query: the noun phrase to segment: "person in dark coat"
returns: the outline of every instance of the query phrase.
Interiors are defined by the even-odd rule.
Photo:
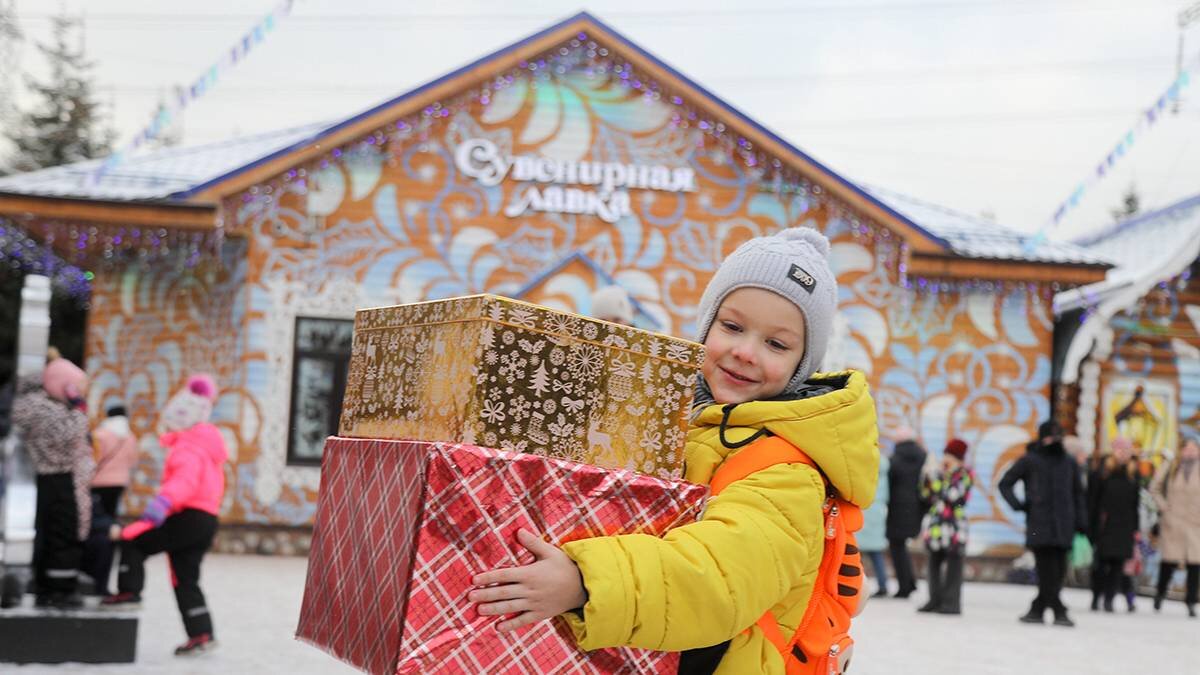
[[[1115,438],[1112,444],[1112,452],[1093,471],[1088,479],[1088,505],[1089,523],[1088,534],[1092,542],[1095,558],[1092,610],[1098,610],[1102,596],[1104,611],[1113,612],[1113,601],[1121,583],[1125,562],[1134,555],[1134,544],[1139,522],[1139,483],[1136,463],[1132,461],[1132,443],[1123,438]]]
[[[1067,567],[1067,557],[1076,532],[1086,532],[1086,496],[1082,487],[1081,472],[1074,458],[1065,452],[1061,427],[1055,422],[1047,420],[1039,426],[1038,439],[1027,444],[1027,452],[1008,469],[997,486],[1003,497],[1013,510],[1026,512],[1026,545],[1034,554],[1039,590],[1028,613],[1019,618],[1024,623],[1043,623],[1045,609],[1053,610],[1055,625],[1074,626],[1060,597]],[[1017,498],[1013,488],[1017,482],[1023,483],[1024,501]]]
[[[925,509],[920,499],[919,490],[922,468],[926,458],[926,450],[915,440],[913,430],[903,426],[892,434],[896,442],[888,473],[889,502],[885,531],[898,584],[897,598],[906,598],[917,589],[911,558],[907,546],[907,540],[919,535]]]

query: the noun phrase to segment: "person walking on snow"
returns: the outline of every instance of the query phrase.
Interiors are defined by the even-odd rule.
[[[1025,623],[1043,623],[1046,608],[1054,611],[1054,625],[1074,627],[1060,596],[1067,568],[1067,554],[1071,547],[1076,532],[1085,533],[1087,520],[1086,496],[1082,487],[1081,471],[1075,459],[1065,452],[1061,427],[1054,421],[1048,420],[1039,425],[1038,438],[1027,445],[1027,451],[1005,473],[997,487],[1013,511],[1023,511],[1026,515],[1026,545],[1034,554],[1039,591],[1028,612],[1019,619]],[[1017,499],[1013,488],[1017,482],[1023,483],[1025,499]]]
[[[905,599],[917,588],[911,557],[907,548],[908,540],[920,534],[923,510],[919,494],[919,488],[922,469],[928,453],[915,438],[915,434],[910,427],[901,427],[894,432],[895,443],[888,474],[888,507],[886,519],[886,533],[898,586],[895,597]]]
[[[870,560],[876,579],[877,589],[872,597],[886,597],[888,593],[888,574],[883,554],[888,545],[885,533],[888,504],[888,481],[889,459],[881,452],[875,501],[863,513],[864,523],[856,538],[860,550],[864,558]]]
[[[923,502],[929,505],[923,528],[922,536],[929,553],[928,579],[929,601],[917,611],[947,614],[960,614],[964,559],[968,533],[968,521],[965,510],[975,479],[973,471],[965,463],[968,446],[963,440],[953,438],[945,446],[941,465],[923,478],[920,493]]]
[[[1197,618],[1196,606],[1200,599],[1200,438],[1188,433],[1175,461],[1164,463],[1154,477],[1151,492],[1160,512],[1161,546],[1161,561],[1154,605],[1155,611],[1159,611],[1165,598],[1170,579],[1178,565],[1183,565],[1186,571],[1185,604],[1190,617]]]
[[[123,608],[138,606],[145,579],[144,561],[147,556],[162,552],[168,553],[175,595],[188,640],[174,651],[176,655],[183,656],[208,651],[216,645],[211,615],[199,585],[201,561],[212,544],[218,525],[218,515],[224,491],[224,467],[228,454],[222,434],[209,420],[218,392],[212,378],[204,373],[190,376],[185,387],[170,399],[161,413],[160,425],[167,431],[159,439],[167,454],[160,488],[139,519],[120,531],[120,561],[117,594],[102,599],[102,607]]]
[[[132,470],[138,458],[137,440],[130,428],[124,406],[116,405],[106,410],[106,417],[92,433],[93,445],[96,451],[96,469],[91,481],[91,493],[93,508],[93,520],[92,533],[85,544],[82,569],[94,579],[96,595],[104,596],[109,595],[108,588],[113,552],[113,543],[108,535],[108,525],[117,520],[121,496],[129,484]]]
[[[1120,437],[1113,440],[1111,454],[1100,462],[1088,479],[1089,534],[1095,553],[1092,611],[1099,611],[1102,600],[1104,611],[1114,612],[1114,599],[1121,585],[1126,562],[1134,556],[1135,538],[1139,528],[1140,487],[1133,455],[1133,444],[1127,439]]]

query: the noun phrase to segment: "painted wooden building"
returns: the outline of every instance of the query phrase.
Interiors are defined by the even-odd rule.
[[[1102,280],[1107,264],[1072,246],[1049,243],[1029,252],[1021,237],[998,225],[846,180],[589,15],[581,14],[345,121],[135,157],[102,171],[97,161],[0,180],[0,214],[95,272],[85,365],[94,378],[93,410],[118,400],[129,405],[146,453],[137,478],[152,481],[162,455],[150,432],[157,409],[193,369],[214,372],[224,388],[216,414],[234,452],[222,519],[253,548],[258,527],[303,529],[313,515],[321,439],[335,428],[354,308],[489,291],[587,313],[593,289],[617,283],[633,294],[642,327],[690,337],[699,295],[721,259],[749,237],[797,225],[816,227],[831,237],[840,286],[839,319],[827,367],[855,366],[869,373],[884,427],[909,424],[936,450],[952,435],[968,440],[984,487],[972,505],[978,553],[1020,542],[1020,526],[990,487],[1049,412],[1053,291]]]
[[[1062,339],[1056,355],[1060,363],[1059,410],[1061,421],[1090,447],[1105,450],[1116,434],[1128,437],[1148,455],[1173,454],[1179,447],[1181,432],[1200,431],[1200,196],[1194,196],[1153,212],[1122,222],[1076,242],[1082,247],[1117,264],[1104,281],[1065,291],[1054,298]]]

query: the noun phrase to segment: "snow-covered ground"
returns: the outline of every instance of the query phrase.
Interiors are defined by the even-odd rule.
[[[1150,598],[1138,598],[1136,614],[1125,614],[1123,598],[1118,600],[1119,614],[1090,613],[1090,593],[1073,589],[1064,590],[1064,599],[1077,626],[1073,629],[1051,625],[1051,613],[1047,611],[1047,625],[1020,624],[1016,618],[1026,611],[1037,590],[1032,586],[993,584],[967,584],[963,591],[963,616],[916,614],[916,608],[926,600],[923,581],[921,591],[908,600],[874,599],[854,623],[855,651],[852,675],[886,675],[895,674],[936,675],[1067,674],[1094,675],[1148,673],[1159,675],[1194,674],[1200,671],[1196,656],[1200,655],[1200,619],[1189,619],[1181,602],[1167,602],[1159,615],[1153,612]]]
[[[191,658],[174,657],[173,650],[186,639],[170,585],[165,557],[155,556],[147,561],[147,583],[143,598],[135,664],[86,665],[78,664],[12,666],[0,663],[0,672],[18,675],[83,673],[101,675],[285,674],[290,675],[324,674],[337,675],[359,672],[318,650],[293,639],[301,604],[307,562],[304,558],[225,555],[208,555],[203,562],[201,584],[212,612],[218,645],[214,651]]]
[[[1071,589],[1065,593],[1079,627],[1029,626],[1016,622],[1035,592],[1033,587],[969,583],[964,590],[964,616],[919,615],[914,610],[925,598],[873,600],[853,628],[858,645],[851,672],[855,675],[966,675],[1076,673],[1089,675],[1147,673],[1166,675],[1200,673],[1196,660],[1200,652],[1200,619],[1189,620],[1181,603],[1168,603],[1161,614],[1153,614],[1148,599],[1141,598],[1136,615],[1087,612],[1088,595]],[[160,556],[148,562],[148,582],[140,628],[137,664],[100,666],[66,665],[0,666],[0,671],[22,675],[78,673],[123,675],[279,673],[289,675],[353,673],[357,671],[292,638],[296,626],[305,576],[305,560],[296,558],[213,555],[206,559],[202,579],[214,615],[220,648],[193,660],[173,657],[172,648],[185,639],[167,579],[165,562]]]

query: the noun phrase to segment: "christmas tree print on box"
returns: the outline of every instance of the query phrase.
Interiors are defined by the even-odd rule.
[[[680,477],[687,417],[704,350],[701,344],[575,315],[493,295],[473,296],[358,311],[340,433],[348,437],[458,442],[556,457],[612,468],[624,468],[666,478]]]

